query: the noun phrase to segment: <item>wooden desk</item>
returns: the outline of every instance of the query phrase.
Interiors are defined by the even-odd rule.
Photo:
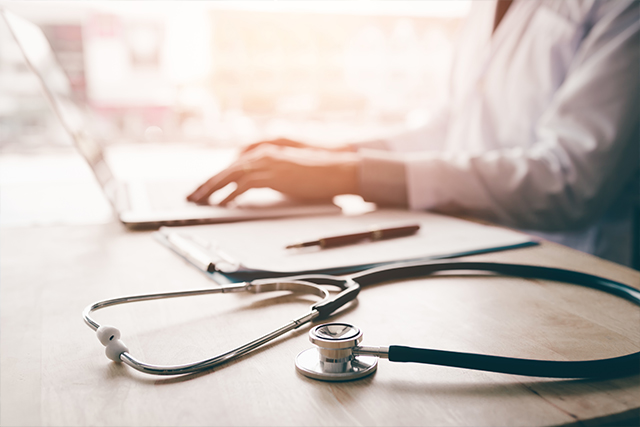
[[[601,381],[554,380],[487,373],[452,368],[393,363],[381,359],[377,374],[361,381],[331,384],[310,380],[295,373],[293,356],[310,346],[305,327],[248,356],[208,372],[181,378],[150,377],[105,359],[102,346],[80,317],[84,307],[93,301],[123,295],[205,287],[211,282],[142,232],[127,232],[118,224],[2,229],[0,295],[1,425],[499,425],[555,425],[638,424],[640,401],[640,377]],[[334,318],[362,326],[366,345],[404,344],[435,348],[557,360],[610,357],[640,350],[640,309],[623,300],[591,289],[549,282],[509,278],[452,276],[430,278],[372,287],[362,292],[358,303]],[[232,294],[116,307],[96,313],[98,321],[118,326],[133,354],[150,363],[173,364],[210,356],[289,319],[309,306],[310,300],[284,295],[273,298]],[[602,275],[631,284],[640,285],[640,273],[546,242],[538,247],[472,257],[478,259],[558,266]]]

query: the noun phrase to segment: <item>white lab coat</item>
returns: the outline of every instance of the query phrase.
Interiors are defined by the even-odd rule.
[[[427,209],[476,215],[506,225],[539,232],[546,238],[626,264],[630,263],[632,209],[639,199],[640,119],[640,2],[629,0],[515,0],[493,35],[494,1],[473,1],[471,13],[463,30],[452,71],[448,106],[433,123],[417,131],[383,141],[385,148],[396,153],[362,149],[361,190],[365,199],[381,203],[405,204],[412,209]]]

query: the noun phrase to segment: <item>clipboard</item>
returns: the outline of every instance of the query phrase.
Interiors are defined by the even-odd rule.
[[[293,276],[307,273],[342,275],[394,263],[438,260],[515,249],[537,245],[538,241],[530,236],[513,230],[432,213],[389,209],[383,209],[352,217],[348,215],[296,218],[186,227],[164,227],[154,234],[155,239],[176,253],[217,283],[248,281],[260,278]],[[421,228],[416,235],[382,241],[369,242],[328,249],[313,248],[297,249],[284,249],[289,244],[304,240],[310,240],[330,234],[341,234],[374,227],[386,227],[408,222],[421,224]]]

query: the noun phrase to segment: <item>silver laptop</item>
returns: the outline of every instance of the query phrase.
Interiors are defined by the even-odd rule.
[[[195,189],[200,182],[181,183],[153,182],[128,182],[116,179],[105,157],[103,147],[90,134],[84,109],[75,103],[71,95],[71,85],[66,74],[57,60],[47,38],[38,26],[0,7],[0,13],[22,52],[28,66],[40,81],[43,91],[55,114],[72,138],[78,150],[90,166],[98,182],[121,222],[131,228],[155,228],[165,225],[182,225],[227,222],[246,220],[305,215],[336,214],[341,212],[340,208],[331,203],[313,204],[302,203],[288,199],[281,194],[269,189],[254,189],[244,195],[234,207],[224,207],[213,205],[196,205],[186,201],[186,195]]]

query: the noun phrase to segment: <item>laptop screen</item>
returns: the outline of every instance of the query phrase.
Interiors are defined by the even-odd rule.
[[[73,139],[78,150],[87,161],[111,203],[116,203],[116,186],[114,177],[104,158],[102,147],[85,131],[86,115],[84,111],[72,98],[72,91],[69,79],[56,57],[47,38],[38,26],[0,7],[0,13],[3,17],[25,58],[27,65],[40,81],[42,89],[54,112],[64,127]]]

